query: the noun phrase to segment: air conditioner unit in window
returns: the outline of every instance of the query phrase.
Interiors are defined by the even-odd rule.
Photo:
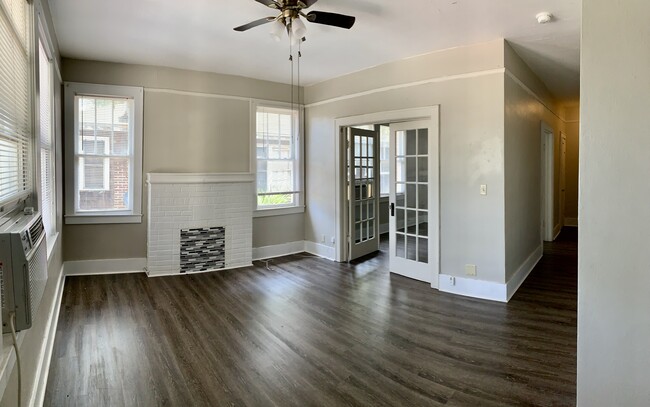
[[[2,317],[3,333],[11,332],[9,321],[11,312],[15,312],[16,316],[15,322],[17,331],[30,328],[39,306],[44,292],[47,280],[47,248],[44,228],[40,213],[36,212],[28,215],[21,213],[14,216],[0,227],[0,285],[2,297]]]

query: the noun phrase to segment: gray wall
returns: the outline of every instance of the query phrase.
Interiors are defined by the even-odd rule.
[[[22,368],[23,403],[27,406],[27,401],[38,380],[36,376],[40,360],[42,347],[47,337],[46,329],[49,315],[54,305],[56,285],[61,275],[62,269],[62,243],[63,235],[61,231],[62,220],[61,215],[61,195],[59,187],[57,218],[59,233],[57,243],[53,248],[48,261],[48,280],[39,309],[33,321],[32,327],[22,333],[24,337],[20,347]],[[4,392],[1,396],[0,406],[17,406],[17,369],[15,365],[11,372],[4,372],[10,376]],[[56,61],[59,61],[58,47],[47,2],[39,0],[34,0],[34,8],[36,12],[43,16],[48,27],[46,28],[53,43]],[[61,107],[61,85],[55,72],[54,78],[55,84],[55,94],[54,94],[56,117],[60,117]],[[56,151],[57,169],[56,178],[58,187],[62,185],[62,171],[60,150]],[[56,121],[55,126],[56,139],[60,141],[62,132],[61,121]],[[3,339],[6,346],[11,343],[10,335],[5,335]],[[35,33],[35,41],[39,40]]]
[[[478,279],[504,283],[504,177],[503,134],[504,78],[503,73],[492,71],[503,67],[503,39],[484,44],[447,50],[380,66],[305,88],[307,104],[306,115],[307,210],[305,218],[305,239],[319,244],[321,235],[335,236],[335,120],[342,117],[436,105],[440,106],[441,273],[464,276],[464,265],[469,262],[478,266]],[[440,79],[429,83],[397,89],[381,90],[384,87],[425,80],[434,78]],[[375,92],[341,100],[328,99],[366,91]],[[489,196],[480,196],[479,184],[488,184]]]
[[[566,152],[566,189],[565,212],[565,218],[569,218],[578,219],[578,197],[579,161],[579,140],[580,118],[580,111],[579,106],[571,106],[565,108],[564,117],[566,121],[565,126],[565,132],[567,141]]]
[[[505,81],[505,224],[506,282],[510,279],[541,244],[541,150],[541,121],[545,122],[553,128],[555,141],[554,184],[554,225],[560,226],[560,200],[559,196],[560,182],[560,133],[565,127],[558,114],[560,109],[544,86],[512,48],[506,43],[505,53],[506,67],[512,73],[531,91],[537,95],[539,99],[534,96],[519,83],[506,74]]]
[[[650,25],[647,21],[650,9],[648,0],[627,0],[623,3],[604,0],[591,0],[582,2],[581,101],[579,212],[578,310],[578,335],[577,394],[579,406],[650,406],[650,387],[647,380],[650,367],[649,339],[650,335],[650,279],[648,250],[650,239],[650,185],[648,181],[650,142],[650,74]]]
[[[63,59],[63,76],[65,81],[137,86],[145,87],[144,110],[144,125],[143,172],[245,172],[250,169],[250,98],[289,102],[290,91],[287,85],[233,76],[157,67]],[[77,260],[146,257],[146,189],[143,184],[143,210],[145,214],[142,224],[101,225],[65,225],[64,260]],[[253,246],[258,247],[303,240],[303,214],[257,218],[253,222]],[[215,97],[218,95],[233,96],[234,98]]]

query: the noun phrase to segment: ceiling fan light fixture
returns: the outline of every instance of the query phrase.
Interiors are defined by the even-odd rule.
[[[302,20],[298,17],[295,17],[292,21],[291,25],[292,35],[295,38],[300,39],[304,37],[307,31],[307,29],[305,25]]]
[[[281,19],[276,19],[273,23],[271,27],[270,35],[274,40],[279,42],[284,34],[285,28],[285,26]]]

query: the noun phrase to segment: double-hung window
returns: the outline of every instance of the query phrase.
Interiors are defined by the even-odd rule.
[[[254,142],[256,165],[256,201],[257,215],[269,214],[283,212],[293,212],[302,210],[302,187],[301,134],[299,122],[299,110],[288,107],[257,105],[255,111],[255,137]],[[283,211],[265,211],[271,209],[285,210]]]
[[[40,156],[40,209],[47,237],[51,239],[56,233],[56,192],[55,169],[53,108],[53,65],[51,57],[48,54],[42,40],[39,40],[39,124]]]
[[[65,91],[66,105],[66,135],[67,139],[66,172],[69,178],[66,184],[66,223],[137,223],[141,221],[142,155],[142,117],[143,89],[135,87],[66,83]]]
[[[0,0],[0,62],[0,121],[0,205],[16,202],[32,192],[32,170],[31,149],[32,137],[30,67],[29,7],[26,0]]]

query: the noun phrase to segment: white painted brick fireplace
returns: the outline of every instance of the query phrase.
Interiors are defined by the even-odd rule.
[[[253,174],[245,173],[204,174],[190,173],[147,173],[148,193],[148,216],[147,271],[149,276],[170,275],[233,268],[252,265],[252,258]],[[183,240],[183,253],[181,256],[181,240]]]

